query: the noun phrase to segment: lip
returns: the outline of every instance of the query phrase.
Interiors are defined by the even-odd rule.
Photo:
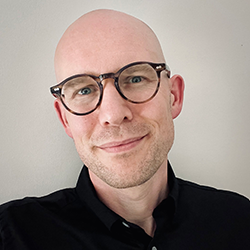
[[[135,147],[143,140],[145,136],[139,136],[141,137],[136,137],[121,141],[116,141],[103,144],[97,147],[109,153],[119,153],[130,150],[131,149]]]

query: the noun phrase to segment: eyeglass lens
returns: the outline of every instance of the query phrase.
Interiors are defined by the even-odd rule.
[[[118,91],[122,93],[129,101],[139,103],[144,102],[150,99],[155,93],[157,89],[159,80],[156,72],[150,64],[142,64],[134,65],[124,69],[118,76]],[[93,77],[86,75],[82,75],[77,77],[70,80],[63,85],[62,92],[62,99],[66,106],[71,110],[77,113],[81,114],[90,112],[95,109],[100,99],[101,94],[101,90],[97,82]]]

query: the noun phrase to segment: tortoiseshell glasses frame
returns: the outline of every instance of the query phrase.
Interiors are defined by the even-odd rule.
[[[170,68],[164,63],[156,63],[141,61],[126,65],[115,73],[106,73],[98,76],[86,74],[79,74],[68,77],[60,83],[50,88],[51,93],[54,97],[59,98],[66,109],[73,114],[78,115],[86,115],[91,113],[98,108],[101,103],[103,95],[103,86],[102,81],[109,78],[114,79],[114,84],[121,97],[130,102],[137,104],[144,103],[152,99],[158,92],[160,85],[162,71],[166,71],[168,79],[170,76]]]

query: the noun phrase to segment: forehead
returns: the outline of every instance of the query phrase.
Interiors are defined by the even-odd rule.
[[[158,40],[150,28],[140,21],[134,18],[125,16],[120,17],[116,15],[112,18],[105,15],[103,17],[99,16],[93,16],[84,18],[71,26],[66,32],[62,38],[57,48],[55,59],[55,64],[57,79],[60,81],[71,75],[82,73],[90,73],[98,75],[102,73],[115,72],[119,69],[127,64],[137,61],[164,62],[164,60]]]

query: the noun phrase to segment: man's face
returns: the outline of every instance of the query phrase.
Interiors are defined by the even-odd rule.
[[[82,160],[92,173],[109,185],[118,188],[126,188],[140,185],[150,179],[162,165],[166,164],[167,155],[173,143],[174,135],[174,130],[172,118],[172,105],[175,97],[171,93],[171,80],[168,79],[165,72],[162,72],[160,89],[155,97],[151,100],[142,104],[133,104],[123,99],[116,90],[113,79],[107,79],[103,81],[104,91],[102,102],[100,106],[92,113],[85,116],[77,116],[70,113],[64,109],[59,100],[56,101],[55,106],[68,135],[73,138],[78,152]],[[132,34],[124,34],[124,32],[115,32],[113,40],[111,34],[105,37],[105,34],[100,34],[89,41],[82,42],[74,42],[80,40],[72,39],[66,47],[67,53],[58,67],[59,76],[60,80],[74,74],[83,73],[98,75],[111,72],[116,72],[122,67],[130,63],[137,61],[163,62],[163,58],[140,37],[131,30]],[[79,48],[76,50],[72,48],[70,53],[69,48],[75,47]]]
[[[113,80],[107,80],[104,84],[104,96],[100,107],[92,113],[86,116],[76,116],[67,112],[67,119],[70,130],[70,134],[74,140],[78,152],[82,160],[90,170],[107,183],[112,186],[122,188],[140,185],[149,179],[165,161],[173,142],[174,132],[170,103],[170,94],[168,86],[168,81],[166,77],[162,77],[160,90],[156,96],[149,102],[142,104],[132,104],[122,98],[114,87]]]

